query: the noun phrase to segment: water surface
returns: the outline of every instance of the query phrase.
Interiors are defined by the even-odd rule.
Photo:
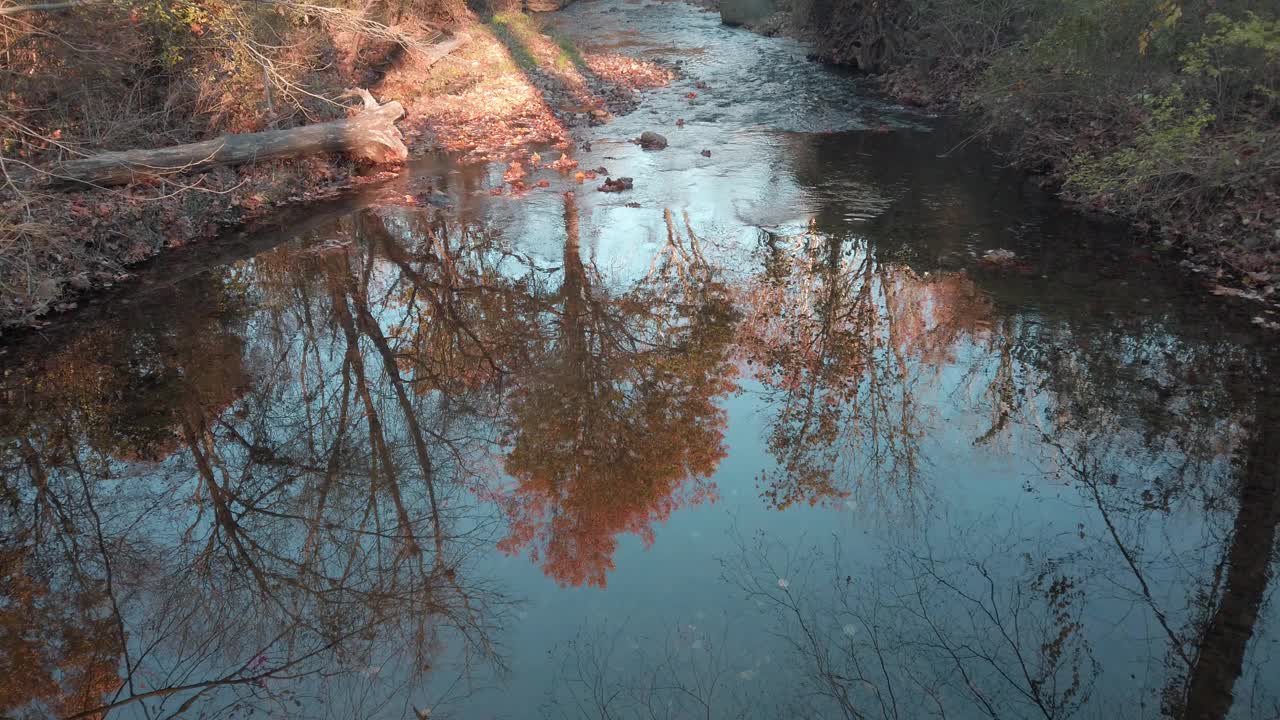
[[[1273,718],[1280,715],[1272,577],[1280,498],[1280,415],[1276,349],[1127,236],[1059,209],[944,123],[876,99],[853,79],[807,62],[801,45],[732,30],[684,4],[584,0],[554,20],[582,42],[682,64],[684,77],[618,121],[580,132],[579,162],[636,178],[633,192],[607,195],[549,171],[550,188],[495,198],[503,169],[424,159],[408,177],[367,196],[159,260],[133,285],[50,334],[6,349],[0,449],[0,707],[7,716],[117,717],[556,718],[1098,717]],[[670,148],[649,153],[626,141],[648,128],[668,135]],[[1014,253],[1008,263],[983,260],[994,249]]]

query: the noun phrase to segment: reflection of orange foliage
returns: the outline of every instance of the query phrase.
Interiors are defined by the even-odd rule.
[[[909,479],[914,475],[921,422],[914,400],[913,384],[921,369],[948,363],[962,336],[980,331],[991,310],[989,301],[964,274],[919,275],[907,267],[878,264],[869,254],[850,255],[841,241],[810,234],[774,243],[769,268],[739,295],[746,316],[738,337],[745,359],[778,406],[768,441],[780,471],[762,481],[762,495],[779,510],[800,501],[813,505],[849,496],[849,466],[860,463],[874,473],[891,472]]]
[[[503,502],[510,521],[509,536],[499,547],[510,553],[529,546],[548,574],[563,584],[605,586],[620,533],[639,534],[647,545],[653,542],[652,524],[664,521],[680,506],[714,499],[715,487],[705,481],[725,455],[723,440],[725,413],[715,404],[718,397],[733,388],[719,354],[694,348],[686,354],[635,351],[619,357],[611,367],[557,367],[533,379],[512,398],[513,447],[504,468],[519,484]]]
[[[605,586],[620,532],[637,534],[648,544],[653,542],[652,524],[666,520],[680,506],[714,498],[714,486],[706,481],[724,456],[723,435],[726,417],[715,401],[735,388],[727,356],[728,332],[724,298],[702,287],[697,297],[672,299],[672,288],[661,285],[632,292],[620,298],[608,298],[581,259],[578,244],[578,216],[572,192],[565,195],[566,246],[558,337],[543,355],[542,370],[518,382],[510,402],[510,450],[505,469],[518,483],[513,493],[502,500],[509,519],[509,536],[499,546],[508,553],[528,546],[547,574],[563,584]]]
[[[903,267],[893,272],[890,311],[897,315],[896,341],[901,350],[925,366],[939,367],[954,360],[953,350],[965,336],[973,336],[986,330],[993,310],[989,297],[978,289],[966,273],[958,272],[921,276]]]
[[[518,435],[505,469],[520,482],[507,507],[511,520],[511,534],[501,547],[509,552],[533,544],[548,574],[564,584],[604,586],[620,533],[635,533],[652,544],[652,523],[663,521],[684,502],[698,503],[713,497],[715,487],[699,479],[711,474],[725,454],[723,443],[724,413],[714,404],[714,393],[724,387],[703,376],[692,388],[676,376],[657,372],[649,378],[648,394],[632,397],[619,383],[600,388],[576,387],[556,377],[517,396],[513,407]]]
[[[66,716],[101,705],[105,695],[119,687],[122,681],[117,672],[118,644],[112,619],[100,610],[106,601],[105,592],[79,592],[74,603],[67,603],[64,594],[50,602],[48,586],[28,575],[22,564],[23,553],[7,551],[0,554],[0,712],[5,714],[38,704],[57,716]]]

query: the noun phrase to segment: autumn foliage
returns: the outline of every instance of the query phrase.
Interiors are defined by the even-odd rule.
[[[718,401],[736,387],[728,359],[730,332],[726,296],[714,287],[698,289],[687,306],[663,284],[643,285],[620,297],[610,297],[579,253],[577,208],[571,193],[565,200],[564,280],[559,290],[554,334],[537,351],[533,372],[520,378],[509,402],[510,422],[506,440],[511,448],[503,466],[515,485],[500,501],[508,518],[509,534],[499,547],[511,553],[527,548],[548,575],[564,585],[605,586],[621,534],[638,535],[646,545],[653,543],[653,528],[681,506],[714,500],[716,490],[709,480],[723,458],[725,414]]]

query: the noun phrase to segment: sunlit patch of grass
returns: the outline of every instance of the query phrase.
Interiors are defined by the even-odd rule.
[[[536,39],[537,32],[532,26],[528,18],[521,13],[496,13],[485,22],[497,38],[506,45],[512,58],[518,66],[526,70],[534,70],[538,65],[537,60],[529,49],[531,41]]]
[[[571,38],[556,29],[549,29],[546,34],[555,42],[559,49],[557,64],[562,68],[566,68],[571,64],[580,71],[586,71],[587,64],[580,50]]]
[[[450,61],[438,63],[427,74],[416,74],[406,80],[412,86],[406,86],[407,94],[414,96],[431,96],[460,94],[480,84],[515,73],[519,68],[509,51],[507,45],[498,39],[486,25],[475,28],[477,36],[471,44],[462,50]]]
[[[499,15],[472,27],[473,40],[463,51],[434,66],[427,82],[412,89],[411,124],[428,133],[439,147],[464,154],[470,160],[509,159],[524,148],[536,145],[567,147],[566,128],[552,110],[546,94],[557,97],[558,86],[550,81],[560,72],[554,68],[554,45],[520,17]]]

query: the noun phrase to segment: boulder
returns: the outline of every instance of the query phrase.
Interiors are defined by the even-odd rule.
[[[644,131],[640,136],[636,142],[644,149],[649,150],[658,150],[665,149],[668,145],[667,139],[663,136],[655,132],[649,131]]]
[[[727,25],[736,26],[755,22],[766,18],[774,14],[777,10],[775,0],[722,0],[720,4],[720,11],[722,22]]]

